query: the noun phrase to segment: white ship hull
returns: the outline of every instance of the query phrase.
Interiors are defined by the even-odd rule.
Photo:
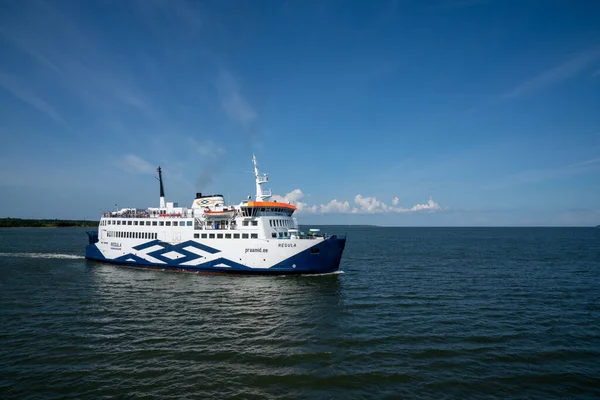
[[[208,273],[285,274],[329,273],[338,270],[342,253],[345,245],[346,237],[332,236],[306,239],[263,240],[259,239],[223,239],[203,240],[193,239],[174,244],[153,240],[100,241],[88,245],[86,249],[86,258],[94,260],[137,267]],[[91,235],[91,242],[95,238]]]

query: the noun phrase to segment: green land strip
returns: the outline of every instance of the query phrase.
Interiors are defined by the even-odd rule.
[[[98,221],[82,220],[70,220],[48,219],[32,219],[10,218],[0,218],[0,228],[21,228],[25,227],[34,228],[50,228],[73,227],[98,227]]]

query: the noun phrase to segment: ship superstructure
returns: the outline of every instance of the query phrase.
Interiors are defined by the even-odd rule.
[[[271,200],[272,193],[262,188],[270,180],[267,174],[260,175],[256,157],[253,158],[256,192],[254,201],[250,198],[236,205],[226,205],[224,195],[197,193],[190,207],[181,207],[175,202],[166,202],[161,168],[157,168],[160,185],[160,196],[159,207],[145,209],[123,208],[118,211],[103,213],[97,232],[88,232],[90,242],[86,248],[86,258],[137,267],[170,269],[197,272],[214,272],[276,274],[329,273],[338,270],[346,240],[345,236],[322,235],[313,230],[307,234],[302,233],[293,215],[297,208],[292,204]]]

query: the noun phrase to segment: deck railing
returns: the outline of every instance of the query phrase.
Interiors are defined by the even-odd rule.
[[[143,211],[135,211],[137,212],[129,211],[124,212],[103,212],[101,217],[108,218],[193,218],[193,212],[189,211],[181,213],[174,213],[164,214],[154,213]]]

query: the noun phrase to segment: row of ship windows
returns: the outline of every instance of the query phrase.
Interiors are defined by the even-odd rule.
[[[207,239],[205,238],[216,239],[241,239],[239,238],[246,239],[252,238],[254,239],[258,238],[258,234],[254,233],[250,234],[246,233],[233,233],[235,234],[228,233],[222,234],[224,233],[209,233],[211,234],[203,233],[201,234],[195,233],[193,238],[200,238]]]
[[[107,237],[123,238],[146,239],[157,239],[157,233],[149,232],[131,232],[111,231],[107,231]]]
[[[293,220],[285,219],[272,219],[269,221],[271,227],[280,227],[289,226],[287,227],[293,226],[292,221]]]
[[[243,207],[241,208],[242,216],[247,217],[256,216],[260,210],[261,213],[268,212],[289,213],[291,209],[285,208],[281,208],[277,207],[273,208],[269,207],[264,208],[264,207],[259,208],[255,207]]]
[[[110,225],[132,225],[137,226],[139,222],[140,226],[146,225],[147,226],[188,226],[193,226],[193,221],[140,221],[122,220],[124,221],[118,220],[105,220],[101,221],[101,226]]]
[[[275,238],[279,237],[281,238],[290,236],[288,232],[282,232],[276,233],[278,232],[272,232],[272,238]]]

